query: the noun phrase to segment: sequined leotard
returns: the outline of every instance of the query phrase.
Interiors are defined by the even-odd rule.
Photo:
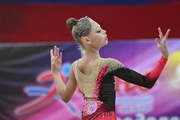
[[[167,61],[167,59],[162,57],[160,59],[154,68],[145,76],[138,73],[124,66],[123,64],[116,60],[111,58],[100,58],[98,62],[98,64],[94,69],[93,73],[89,76],[86,75],[81,72],[78,67],[78,60],[73,63],[72,66],[75,77],[82,93],[84,97],[84,101],[82,113],[81,120],[117,120],[116,116],[115,115],[115,91],[116,93],[115,86],[115,76],[120,78],[128,82],[148,88],[154,87],[153,86],[160,75]]]

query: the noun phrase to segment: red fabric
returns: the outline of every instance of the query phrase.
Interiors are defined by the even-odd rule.
[[[159,60],[155,67],[154,67],[148,75],[147,79],[148,81],[152,81],[157,80],[165,66],[168,60],[169,59],[165,58],[162,56]]]
[[[92,115],[90,116],[84,116],[83,115],[82,120],[117,120],[116,116],[115,115],[114,111],[110,111],[110,112],[100,112],[100,114],[97,114],[93,116]],[[103,109],[99,109],[96,111],[99,112],[99,110],[101,111]]]
[[[114,112],[105,112],[103,113],[98,117],[94,120],[117,120],[116,116],[115,116]],[[110,114],[111,114],[111,115],[110,116]]]
[[[105,65],[101,70],[98,75],[96,82],[96,88],[94,92],[94,94],[91,101],[88,101],[85,97],[84,99],[84,103],[82,115],[82,120],[92,120],[90,119],[95,120],[117,120],[115,115],[114,112],[115,111],[108,111],[108,113],[105,109],[104,105],[101,105],[104,103],[98,100],[99,90],[101,84],[102,78],[107,70],[108,69],[108,65]]]
[[[96,88],[94,92],[93,99],[97,99],[99,94],[99,89],[101,84],[102,78],[107,70],[108,69],[108,65],[105,65],[101,70],[98,75],[96,82]]]

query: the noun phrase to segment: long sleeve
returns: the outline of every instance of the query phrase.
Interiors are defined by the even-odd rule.
[[[163,57],[162,56],[156,65],[147,75],[147,76],[146,80],[149,81],[153,81],[158,79],[167,62],[168,59]]]
[[[161,57],[157,64],[155,66],[147,75],[143,75],[137,72],[126,67],[125,66],[116,68],[112,73],[113,75],[118,77],[128,82],[141,86],[148,88],[152,88],[155,83],[159,77],[161,73],[164,68],[167,61],[167,59],[163,57]]]

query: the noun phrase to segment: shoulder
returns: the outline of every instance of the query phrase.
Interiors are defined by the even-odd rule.
[[[70,78],[74,78],[74,80],[77,73],[77,64],[79,60],[80,59],[77,60],[73,62],[72,63],[70,68],[70,72],[69,76]]]
[[[78,62],[80,59],[77,60],[73,62],[72,61],[71,68],[75,68],[77,66]]]
[[[72,72],[76,72],[77,68],[77,66],[79,59],[75,61],[71,64],[71,68],[70,68]]]
[[[77,64],[78,60],[74,61],[71,65],[71,67],[75,66]]]
[[[111,73],[109,72],[115,71],[119,68],[125,67],[124,66],[119,60],[111,58],[103,58],[101,61],[100,68],[102,68],[106,65],[108,65],[108,69],[107,69],[106,73]]]
[[[121,66],[125,66],[118,60],[113,58],[103,58],[102,61],[103,64],[108,64],[109,67]]]

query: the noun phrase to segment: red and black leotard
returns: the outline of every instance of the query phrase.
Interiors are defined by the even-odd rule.
[[[84,75],[78,68],[78,61],[73,62],[73,70],[77,81],[79,85],[80,89],[84,96],[84,104],[81,119],[84,120],[116,120],[115,111],[115,91],[116,93],[115,86],[115,77],[118,77],[125,81],[147,88],[151,89],[159,77],[167,61],[167,59],[163,57],[161,57],[157,64],[155,66],[147,75],[143,75],[135,71],[128,68],[118,61],[114,59],[109,58],[105,59],[99,59],[99,61],[98,65],[94,68],[94,72],[92,75],[88,76]]]

